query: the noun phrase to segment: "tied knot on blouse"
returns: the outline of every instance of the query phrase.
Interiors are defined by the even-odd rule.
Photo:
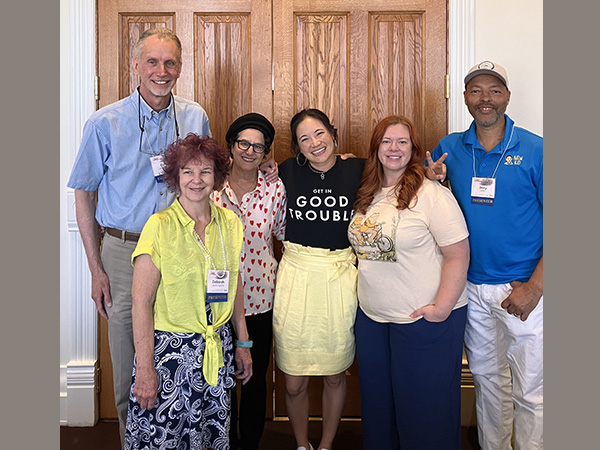
[[[206,345],[203,366],[203,374],[209,385],[213,386],[217,386],[219,368],[224,367],[224,362],[222,350],[222,344],[220,336],[216,331],[213,325],[207,325],[206,331],[203,335]]]

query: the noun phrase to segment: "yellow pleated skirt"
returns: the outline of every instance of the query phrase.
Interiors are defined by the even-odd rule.
[[[284,373],[297,376],[316,375],[333,375],[343,372],[354,362],[355,350],[354,325],[357,307],[357,296],[356,292],[357,280],[356,258],[351,247],[335,251],[319,248],[308,247],[286,241],[277,274],[273,313],[273,326],[275,357],[276,364]]]

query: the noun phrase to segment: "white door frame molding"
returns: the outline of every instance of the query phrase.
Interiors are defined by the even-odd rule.
[[[98,357],[97,316],[94,304],[90,299],[91,277],[75,219],[74,191],[65,187],[76,155],[84,122],[96,108],[94,81],[96,73],[96,0],[61,0],[60,5],[60,216],[60,371],[60,425],[79,426],[89,426],[95,424],[98,418],[97,395],[97,361]]]

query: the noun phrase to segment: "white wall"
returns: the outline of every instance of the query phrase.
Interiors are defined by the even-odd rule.
[[[475,64],[483,60],[492,60],[506,68],[509,79],[509,87],[512,93],[507,113],[517,125],[543,136],[543,0],[476,0],[475,53]]]
[[[95,0],[60,0],[61,32],[61,116],[60,161],[60,256],[61,260],[60,337],[60,425],[91,426],[97,418],[97,411],[94,404],[96,380],[96,314],[89,296],[89,272],[77,233],[74,215],[72,192],[65,187],[77,149],[83,123],[93,110],[93,78],[95,62]],[[543,130],[543,71],[542,0],[449,0],[450,11],[458,11],[458,23],[474,23],[475,30],[455,30],[450,47],[450,67],[458,72],[451,77],[451,103],[462,101],[462,79],[469,67],[484,59],[492,59],[504,66],[508,72],[512,98],[507,112],[519,125],[541,135]],[[451,131],[466,128],[470,119],[464,105],[450,110]],[[455,42],[474,39],[474,51],[470,42],[457,48]]]

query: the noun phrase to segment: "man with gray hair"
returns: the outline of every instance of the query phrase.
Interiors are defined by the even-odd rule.
[[[175,197],[162,180],[162,154],[171,142],[192,132],[201,136],[210,134],[208,115],[199,104],[173,95],[172,90],[181,73],[182,60],[180,39],[171,31],[163,27],[144,31],[135,47],[133,54],[133,70],[139,76],[140,84],[130,96],[104,107],[92,114],[85,124],[81,143],[68,184],[75,192],[76,218],[92,277],[92,298],[100,315],[108,320],[109,343],[113,372],[115,402],[118,414],[121,443],[124,438],[134,358],[134,350],[131,311],[131,292],[133,272],[131,255],[136,246],[140,232],[150,216],[171,204]],[[99,225],[104,232],[99,246]]]
[[[447,171],[450,187],[462,210],[469,230],[470,264],[467,277],[468,305],[465,344],[470,370],[474,375],[479,442],[482,450],[509,450],[514,437],[514,450],[541,450],[543,446],[543,138],[515,125],[513,120],[505,113],[511,97],[506,69],[491,61],[484,61],[472,68],[465,77],[464,101],[474,119],[468,131],[446,135],[427,158],[429,178],[444,179]]]

